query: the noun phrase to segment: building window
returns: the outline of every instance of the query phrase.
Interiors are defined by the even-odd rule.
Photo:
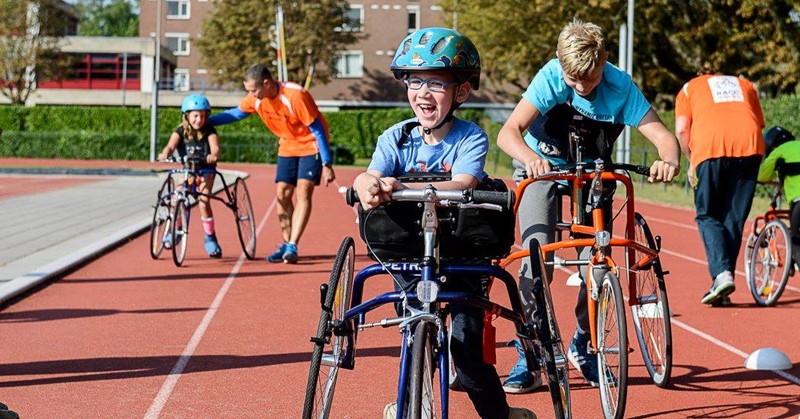
[[[176,68],[174,72],[174,91],[190,91],[190,77],[188,69],[180,69]]]
[[[419,6],[407,6],[407,29],[408,33],[412,33],[418,29],[419,29],[419,16],[420,18],[419,10]]]
[[[338,78],[358,78],[363,77],[363,51],[343,51],[336,53],[334,67],[335,65],[335,76]]]
[[[166,0],[166,19],[190,19],[190,0]]]
[[[337,30],[342,31],[357,32],[361,32],[363,27],[364,14],[363,13],[363,5],[350,5],[348,9],[345,12],[344,18],[344,22],[340,28],[337,28]]]
[[[190,51],[189,46],[189,33],[165,33],[166,42],[166,46],[177,56],[184,56],[189,55]]]

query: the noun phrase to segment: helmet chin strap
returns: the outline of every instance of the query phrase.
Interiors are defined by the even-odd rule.
[[[458,90],[453,95],[453,104],[450,109],[448,113],[441,123],[436,126],[432,128],[428,128],[422,127],[423,131],[425,135],[431,135],[432,131],[433,130],[441,128],[442,126],[451,121],[454,117],[454,112],[460,107],[461,103],[457,101]]]
[[[449,122],[454,118],[453,113],[454,109],[451,109],[451,110],[440,124],[432,128],[428,128],[422,127],[423,131],[426,135],[431,135],[432,131],[440,128],[444,125]]]

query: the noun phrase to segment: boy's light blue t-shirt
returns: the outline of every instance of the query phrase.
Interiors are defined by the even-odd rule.
[[[566,84],[561,66],[557,58],[551,60],[543,67],[538,72],[523,95],[526,100],[532,104],[544,115],[558,104],[567,104],[580,114],[595,121],[613,124],[622,124],[637,128],[645,114],[652,108],[650,104],[628,74],[612,64],[606,62],[601,81],[595,89],[586,97],[578,95],[574,90]],[[524,137],[527,144],[542,157],[549,158],[540,152],[538,145],[538,141],[528,130]]]
[[[429,172],[448,172],[452,175],[463,174],[471,175],[480,181],[485,177],[484,167],[489,144],[487,135],[477,124],[455,118],[453,127],[444,139],[436,145],[425,144],[421,136],[419,127],[413,129],[411,134],[403,144],[399,145],[403,127],[410,122],[416,122],[416,117],[394,125],[379,136],[368,170],[376,170],[384,176],[397,177],[408,173]]]

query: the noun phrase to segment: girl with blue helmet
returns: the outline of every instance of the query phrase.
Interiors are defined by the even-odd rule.
[[[197,169],[214,169],[220,155],[219,140],[216,130],[208,121],[211,109],[210,103],[205,96],[198,94],[191,94],[184,98],[181,108],[182,116],[182,122],[171,135],[167,144],[157,158],[162,161],[176,152],[183,162],[194,161]],[[209,198],[214,181],[214,173],[202,175],[201,184],[197,186],[201,194],[199,198],[201,218],[205,236],[204,247],[210,258],[221,258],[222,252],[215,234],[215,226]],[[168,236],[165,240],[166,247],[172,246],[172,237]]]

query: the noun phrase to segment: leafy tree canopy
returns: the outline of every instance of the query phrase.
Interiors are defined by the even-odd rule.
[[[213,70],[216,82],[239,84],[247,67],[255,63],[261,63],[276,68],[273,64],[277,62],[275,25],[276,19],[276,1],[252,0],[214,0],[214,11],[204,23],[202,38],[193,41],[200,50],[206,67]],[[289,79],[302,82],[305,78],[311,64],[315,65],[314,80],[324,83],[330,80],[333,73],[333,63],[336,51],[343,49],[357,40],[358,33],[340,29],[347,24],[344,11],[349,7],[346,0],[319,0],[311,2],[283,2],[286,61]]]
[[[45,80],[58,78],[62,73],[65,60],[59,60],[59,38],[65,31],[65,19],[60,15],[64,13],[48,1],[26,0],[0,0],[0,41],[0,93],[15,104],[24,104],[31,93],[35,92],[37,78]]]
[[[647,2],[636,2],[634,29],[634,78],[647,96],[657,104],[668,106],[678,89],[706,63],[723,73],[744,76],[754,81],[762,92],[772,95],[797,91],[800,80],[800,0],[652,0]],[[595,22],[606,31],[611,62],[618,63],[619,29],[627,20],[627,0],[588,0],[580,2],[567,2],[559,0],[460,0],[456,2],[445,0],[441,2],[448,24],[452,24],[453,12],[457,12],[457,27],[473,40],[481,53],[485,74],[500,84],[510,84],[520,90],[513,92],[515,98],[527,85],[541,66],[554,57],[558,33],[573,18]]]
[[[138,36],[139,17],[139,13],[136,5],[128,0],[76,0],[75,5],[79,10],[81,14],[81,19],[79,25],[79,34],[83,36],[118,36],[122,37],[133,36]]]

